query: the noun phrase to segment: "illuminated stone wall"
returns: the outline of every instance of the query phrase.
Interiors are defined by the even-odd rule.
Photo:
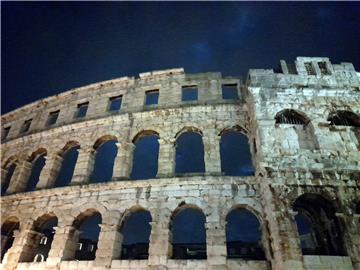
[[[2,128],[10,127],[9,133],[2,143],[2,182],[6,176],[9,163],[15,160],[17,164],[6,195],[1,198],[2,223],[12,217],[19,219],[20,229],[15,232],[15,240],[2,261],[1,269],[300,269],[360,269],[360,235],[359,216],[354,209],[359,200],[360,139],[356,128],[347,126],[330,126],[326,116],[334,110],[349,110],[360,114],[360,77],[351,64],[332,65],[327,58],[299,58],[295,61],[297,74],[292,74],[286,63],[282,61],[280,74],[269,70],[250,70],[246,84],[234,77],[223,77],[218,73],[185,74],[182,69],[177,69],[144,73],[137,79],[125,77],[78,88],[28,105],[2,116]],[[336,215],[344,226],[344,239],[347,256],[303,256],[294,218],[293,203],[303,193],[315,193],[325,197],[336,207]],[[171,240],[170,221],[172,213],[183,203],[201,208],[206,217],[207,260],[171,260]],[[262,241],[266,259],[257,261],[227,258],[225,229],[227,212],[236,207],[243,207],[255,214],[261,223]],[[120,260],[119,228],[124,214],[140,208],[148,210],[152,215],[149,260]],[[67,242],[74,219],[91,208],[97,211],[103,216],[95,261],[79,261],[67,260]],[[248,137],[255,172],[254,176],[226,176],[221,172],[220,141],[222,131],[236,128]],[[19,259],[36,220],[48,212],[58,217],[58,224],[47,262],[21,263]],[[175,140],[181,132],[195,129],[200,132],[204,146],[205,173],[175,175]],[[158,176],[153,179],[130,181],[134,146],[133,142],[138,134],[154,130],[159,136]],[[112,181],[105,183],[91,183],[90,176],[96,151],[96,143],[109,138],[117,140],[118,153],[114,165]],[[73,177],[68,187],[52,188],[61,163],[61,151],[70,141],[80,144],[79,154]],[[274,116],[285,108],[303,112],[311,121],[312,136],[304,136],[291,124],[275,124]],[[40,150],[46,152],[46,162],[34,192],[23,192],[32,166],[30,157]],[[182,87],[195,85],[198,89],[198,101],[181,101]],[[239,100],[226,100],[222,98],[222,85],[237,85]],[[119,112],[108,112],[109,98],[122,95],[122,105]],[[157,105],[145,106],[146,91],[159,90],[159,101]],[[78,105],[89,101],[87,115],[81,119],[73,119]],[[49,112],[60,110],[57,122],[51,126],[46,125]],[[329,74],[322,74],[317,62],[326,62]],[[29,131],[20,133],[23,122],[32,119]],[[312,61],[315,75],[309,75],[304,65]]]

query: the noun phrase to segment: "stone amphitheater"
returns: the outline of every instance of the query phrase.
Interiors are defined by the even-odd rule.
[[[80,269],[182,269],[186,270],[217,269],[292,270],[309,269],[360,269],[360,75],[351,63],[332,64],[327,57],[297,57],[294,65],[281,60],[277,69],[250,69],[245,82],[238,77],[224,77],[218,72],[186,74],[182,68],[141,73],[138,78],[125,77],[88,85],[37,101],[2,116],[1,175],[1,269],[59,269],[63,270]],[[109,174],[105,177],[94,170],[105,158]],[[104,155],[104,147],[116,147],[114,155]],[[155,143],[149,148],[141,146],[155,138]],[[233,160],[233,170],[227,167],[225,160]],[[183,143],[186,138],[193,138],[190,144]],[[226,138],[234,138],[230,143],[225,143]]]

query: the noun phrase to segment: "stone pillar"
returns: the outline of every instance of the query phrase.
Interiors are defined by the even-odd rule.
[[[54,155],[45,156],[46,161],[39,178],[39,181],[36,186],[36,190],[49,188],[53,186],[60,170],[63,159],[61,156],[56,153],[52,154]]]
[[[216,134],[216,130],[209,130],[210,129],[202,131],[204,134],[203,139],[204,149],[204,153],[205,169],[206,173],[214,175],[220,175],[221,173],[220,147],[220,141],[221,137]]]
[[[88,182],[91,173],[94,165],[94,153],[95,151],[92,146],[84,146],[84,148],[80,148],[78,157],[76,165],[74,171],[73,177],[71,181],[70,185],[83,184]]]
[[[174,138],[166,139],[160,138],[158,139],[159,143],[159,151],[158,164],[158,168],[157,177],[161,178],[162,177],[171,177],[174,175],[175,169],[175,140]]]
[[[149,260],[150,269],[162,269],[166,267],[168,258],[172,257],[172,247],[171,242],[172,236],[171,232],[169,228],[170,216],[171,212],[166,209],[155,209],[151,210],[152,215],[151,230],[149,248]]]
[[[110,267],[113,259],[119,259],[121,252],[121,248],[123,237],[117,224],[98,224],[101,228],[98,243],[98,248],[96,252],[96,257],[94,262],[94,266],[105,267]]]
[[[8,170],[4,168],[1,168],[1,185],[4,185],[5,181],[7,177]]]
[[[11,194],[19,192],[23,192],[25,190],[28,179],[31,173],[32,165],[32,163],[26,160],[24,160],[20,162],[19,163],[16,167],[6,193]]]
[[[279,197],[269,183],[271,179],[260,178],[259,180],[262,203],[264,210],[264,217],[268,224],[270,233],[271,247],[273,255],[272,268],[279,270],[286,270],[290,269],[295,270],[303,270],[302,256],[299,237],[296,229],[296,225],[293,217],[290,211],[289,206],[284,203],[284,199]]]
[[[115,143],[118,147],[118,151],[117,155],[115,159],[114,166],[113,180],[117,181],[118,180],[129,179],[130,174],[131,174],[133,158],[133,153],[135,146],[133,143],[129,143],[123,142],[125,143]]]
[[[2,261],[2,269],[16,269],[16,266],[19,260],[21,249],[22,251],[23,240],[25,236],[25,232],[21,232],[20,230],[14,230],[13,232],[14,240],[12,246],[6,253]]]
[[[219,221],[209,221],[205,224],[206,230],[206,235],[207,255],[207,259],[208,269],[214,269],[219,270],[223,269],[226,270],[227,268],[226,255],[227,257],[226,240],[225,226]]]
[[[48,265],[55,265],[60,264],[61,260],[72,260],[74,259],[80,232],[80,231],[71,225],[61,225],[55,228],[56,231],[48,257],[47,262]]]

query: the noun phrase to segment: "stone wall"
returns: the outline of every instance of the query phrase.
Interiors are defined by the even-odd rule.
[[[296,75],[285,62],[281,61],[282,72],[276,73],[272,70],[250,70],[247,82],[243,86],[239,78],[223,77],[218,73],[186,74],[180,69],[142,73],[138,79],[125,77],[78,88],[28,105],[2,116],[2,128],[11,127],[8,135],[2,144],[2,182],[6,175],[9,163],[16,160],[17,165],[5,197],[0,198],[2,223],[11,217],[17,217],[20,224],[12,247],[3,258],[2,269],[277,269],[330,269],[329,265],[337,265],[335,269],[360,269],[360,237],[359,218],[354,209],[359,200],[360,166],[360,139],[356,128],[347,126],[330,126],[327,115],[334,110],[349,110],[360,114],[360,76],[349,62],[333,66],[329,59],[298,57],[296,61]],[[344,240],[348,256],[303,256],[294,217],[293,204],[298,197],[306,193],[319,194],[331,202],[344,229]],[[175,260],[170,258],[171,242],[170,222],[171,214],[183,204],[199,207],[206,216],[207,260]],[[266,260],[256,261],[227,258],[225,230],[227,213],[236,207],[243,207],[253,212],[260,221]],[[148,210],[152,216],[149,255],[148,260],[121,260],[119,252],[121,245],[117,233],[122,219],[128,212],[139,208]],[[103,218],[95,261],[77,261],[67,260],[68,239],[73,221],[82,213],[92,210],[99,212]],[[219,150],[221,131],[236,128],[248,137],[253,163],[256,170],[255,177],[226,176],[222,173]],[[176,136],[183,131],[195,128],[201,132],[204,148],[205,173],[190,175],[176,175],[174,171]],[[158,176],[152,180],[129,181],[132,164],[133,141],[140,133],[154,130],[159,136]],[[58,217],[58,224],[47,262],[35,263],[18,262],[22,251],[30,235],[34,221],[48,212]],[[98,142],[109,138],[117,140],[118,152],[115,162],[112,182],[93,184],[89,178]],[[80,145],[78,161],[69,187],[53,188],[55,178],[60,166],[62,153],[69,143]],[[308,134],[291,124],[275,124],[275,115],[285,109],[291,109],[304,113],[310,120]],[[30,158],[40,152],[46,152],[46,163],[34,192],[23,192],[32,164]],[[191,85],[198,86],[198,101],[181,102],[181,87]],[[223,100],[221,90],[222,84],[237,84],[239,100]],[[159,104],[144,106],[146,91],[159,89]],[[122,105],[119,112],[108,112],[109,98],[122,95]],[[88,111],[84,119],[74,119],[75,110],[82,102],[89,102]],[[56,125],[45,126],[49,112],[61,110]],[[24,121],[33,118],[29,132],[19,133]],[[309,75],[305,64],[311,62],[316,75]],[[325,62],[327,73],[320,69],[319,62]]]

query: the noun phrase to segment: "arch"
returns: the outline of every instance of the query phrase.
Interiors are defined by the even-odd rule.
[[[158,138],[159,140],[159,135],[157,132],[150,130],[146,130],[139,133],[134,137],[133,142],[135,145],[133,156],[133,164],[132,171],[129,178],[134,180],[141,179],[146,179],[155,178],[157,174],[158,167],[159,145]]]
[[[11,156],[7,159],[6,160],[3,164],[2,167],[3,169],[7,169],[10,165],[14,163],[18,163],[19,161],[18,162],[18,157],[14,155],[12,156]]]
[[[256,215],[250,211],[244,208],[239,207],[235,207],[227,214],[226,219],[226,234],[227,256],[229,258],[238,258],[254,260],[265,260],[265,255],[262,244],[262,235],[261,226],[259,221]]]
[[[1,196],[4,196],[9,186],[14,173],[16,168],[18,164],[18,160],[14,157],[10,157],[6,162],[4,165],[4,169],[6,170],[4,179],[1,184]]]
[[[202,136],[203,136],[203,135],[202,131],[198,128],[193,126],[188,126],[184,127],[179,131],[176,133],[175,138],[176,139],[184,133],[187,132],[191,132],[196,133]]]
[[[288,124],[303,125],[307,125],[310,123],[310,119],[307,117],[305,113],[296,110],[290,109],[285,109],[283,110],[282,110],[275,115],[275,120],[276,120],[275,124]]]
[[[5,255],[12,246],[15,238],[14,236],[14,232],[15,230],[19,230],[20,225],[19,220],[17,217],[12,216],[12,217],[7,218],[4,222],[1,227],[1,262],[2,262]]]
[[[73,176],[73,175],[78,157],[79,153],[80,146],[78,142],[74,141],[69,141],[64,147],[60,153],[62,160],[61,165],[54,184],[54,187],[63,187],[69,185]]]
[[[29,231],[30,236],[26,238],[26,242],[23,247],[19,260],[22,262],[31,262],[36,261],[40,254],[44,261],[46,261],[51,247],[55,232],[55,228],[57,227],[58,222],[58,218],[52,213],[48,213],[41,216],[34,221],[31,231]],[[46,241],[40,241],[44,238],[46,238]]]
[[[149,253],[149,246],[151,230],[151,226],[150,223],[152,219],[150,212],[146,210],[141,208],[137,208],[136,210],[129,211],[124,218],[122,223],[121,230],[120,230],[123,237],[120,259],[148,259]]]
[[[219,136],[223,136],[222,135],[227,133],[230,132],[238,132],[242,133],[246,135],[249,133],[248,130],[243,127],[239,125],[235,125],[235,126],[223,128],[219,134]]]
[[[221,170],[225,175],[240,176],[245,176],[254,175],[254,168],[252,162],[252,158],[248,141],[248,137],[243,133],[238,130],[229,129],[225,131],[221,132],[220,147]]]
[[[334,112],[330,113],[327,119],[327,121],[330,121],[330,125],[336,125],[347,126],[360,127],[360,116],[357,114],[351,111],[345,110],[337,110]]]
[[[172,259],[206,259],[206,230],[205,228],[206,218],[202,210],[196,206],[190,205],[185,204],[175,209],[171,217],[170,228],[171,233],[172,237],[171,241],[172,247]]]
[[[111,181],[113,174],[113,169],[116,156],[118,152],[118,148],[116,144],[118,142],[116,137],[111,135],[105,135],[100,138],[95,142],[94,147],[95,151],[94,155],[95,157],[93,169],[89,180],[93,183],[107,182]]]
[[[44,148],[40,148],[31,155],[28,160],[32,163],[32,165],[31,172],[27,181],[27,184],[25,188],[25,192],[34,191],[39,180],[41,172],[46,162],[46,158],[47,152]]]
[[[191,127],[186,127],[176,134],[176,143],[175,166],[175,173],[201,173],[205,172],[204,151],[204,147],[202,139],[202,133],[199,129]]]
[[[338,220],[335,214],[335,210],[332,204],[320,195],[313,193],[305,193],[296,199],[293,205],[293,210],[299,212],[295,218],[300,239],[302,251],[304,255],[332,255],[341,256],[346,255],[343,244],[342,229]]]
[[[73,252],[69,254],[67,259],[74,260],[94,260],[97,248],[99,235],[100,231],[100,225],[102,222],[102,216],[97,210],[93,209],[89,209],[78,215],[78,216],[74,221],[72,226],[76,230],[69,234],[68,246]]]

